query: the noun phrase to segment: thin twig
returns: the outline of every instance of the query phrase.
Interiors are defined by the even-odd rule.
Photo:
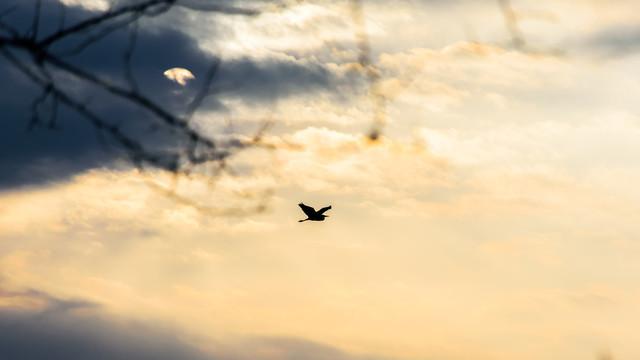
[[[200,89],[194,98],[188,106],[184,117],[188,120],[192,117],[195,112],[201,105],[204,99],[208,96],[212,94],[211,85],[215,76],[218,71],[221,61],[219,58],[216,58],[210,66],[207,72],[204,77],[202,85]]]
[[[111,12],[107,12],[99,16],[93,17],[68,28],[60,30],[39,42],[39,46],[46,47],[70,35],[76,34],[101,24],[112,19],[118,18],[123,15],[135,13],[143,13],[148,9],[160,5],[166,5],[170,6],[178,0],[150,0],[142,3],[129,6],[125,6],[117,10]]]
[[[28,31],[27,36],[32,38],[35,41],[37,41],[39,25],[40,23],[41,1],[42,0],[37,0],[35,1],[34,10],[34,14],[32,24],[29,30]]]
[[[70,49],[66,50],[62,50],[56,51],[57,56],[65,57],[74,56],[78,55],[86,49],[102,39],[116,31],[128,26],[133,23],[134,23],[142,16],[137,14],[133,14],[127,18],[113,23],[105,27],[98,32],[87,36],[81,43]]]
[[[124,76],[132,91],[138,92],[138,85],[132,70],[131,61],[137,43],[138,27],[138,22],[136,21],[130,25],[129,40],[128,45],[124,53],[123,60]]]

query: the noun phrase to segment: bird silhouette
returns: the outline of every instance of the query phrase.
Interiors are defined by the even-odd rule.
[[[307,218],[302,220],[299,220],[299,222],[308,221],[306,220],[317,221],[323,221],[327,215],[323,215],[324,212],[331,209],[331,206],[324,207],[317,211],[312,207],[306,205],[302,203],[298,204],[302,210],[307,216]]]

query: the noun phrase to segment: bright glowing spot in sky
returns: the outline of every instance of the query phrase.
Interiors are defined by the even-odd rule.
[[[164,75],[169,79],[178,83],[183,86],[185,86],[187,81],[191,79],[195,79],[195,77],[189,70],[182,68],[173,68],[164,72]]]

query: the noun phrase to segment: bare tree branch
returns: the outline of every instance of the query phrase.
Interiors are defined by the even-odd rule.
[[[219,68],[221,61],[219,58],[216,58],[211,65],[204,77],[204,80],[201,88],[194,98],[188,106],[184,117],[188,120],[192,117],[196,110],[199,108],[206,97],[212,95],[211,87],[212,85],[213,79],[217,72]]]
[[[137,4],[123,7],[114,11],[106,12],[101,15],[90,18],[73,26],[63,29],[62,29],[40,41],[38,45],[42,47],[47,47],[56,42],[70,35],[77,34],[111,20],[125,15],[134,14],[142,14],[155,7],[159,7],[167,10],[178,0],[150,0]]]
[[[64,57],[75,56],[80,54],[86,49],[102,39],[118,30],[119,30],[137,22],[142,15],[135,13],[122,20],[115,21],[107,26],[105,26],[95,33],[87,35],[85,39],[79,44],[74,47],[74,48],[56,52],[57,56]]]
[[[33,21],[31,26],[26,36],[30,37],[35,40],[37,40],[38,34],[38,30],[40,21],[41,1],[42,0],[37,0],[35,1],[34,10]]]

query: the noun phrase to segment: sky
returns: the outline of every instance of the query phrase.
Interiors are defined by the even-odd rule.
[[[160,188],[177,179],[159,170],[139,171],[115,145],[105,147],[94,129],[71,109],[60,109],[59,129],[27,128],[38,89],[0,53],[0,257],[0,358],[23,360],[50,357],[70,359],[383,360],[635,359],[640,355],[636,326],[640,321],[640,234],[637,229],[640,213],[640,3],[634,0],[496,1],[482,0],[362,1],[362,18],[353,12],[352,2],[341,0],[276,2],[221,1],[230,8],[258,10],[257,15],[203,12],[181,7],[140,21],[131,67],[142,90],[169,110],[179,112],[202,83],[210,63],[220,61],[212,84],[221,90],[208,97],[192,118],[196,127],[212,139],[250,138],[268,123],[260,146],[243,149],[228,160],[230,171],[214,176],[203,171],[179,177],[171,195]],[[92,108],[160,149],[181,145],[140,125],[146,115],[69,77],[64,84]],[[116,30],[69,61],[107,79],[122,79],[122,55],[130,33]],[[67,25],[108,10],[109,2],[96,0],[45,0],[40,19],[43,33],[57,28],[63,8]],[[16,28],[28,29],[33,18],[33,4],[14,0],[18,7],[2,19]],[[299,202],[318,208],[331,205],[324,222],[303,222]],[[370,77],[362,66],[363,44],[369,47]],[[381,135],[370,139],[373,128]]]

